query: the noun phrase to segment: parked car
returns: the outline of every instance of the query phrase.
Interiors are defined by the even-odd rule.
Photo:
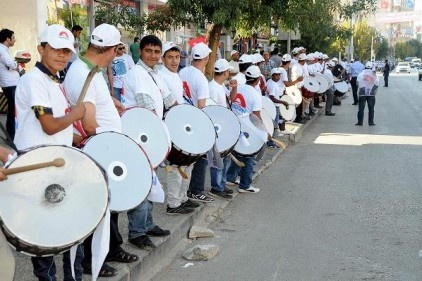
[[[405,72],[410,73],[410,64],[407,62],[399,62],[397,66],[396,67],[396,73],[398,74],[400,72]]]

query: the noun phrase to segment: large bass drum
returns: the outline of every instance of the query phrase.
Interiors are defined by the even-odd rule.
[[[172,165],[179,166],[188,166],[195,162],[200,157],[207,153],[213,146],[216,140],[216,135],[213,123],[212,122],[205,112],[193,106],[181,104],[173,107],[166,113],[164,120],[169,130],[172,143],[172,148],[166,160]]]
[[[218,152],[220,153],[221,157],[225,157],[231,152],[238,141],[240,133],[241,127],[240,123],[237,117],[233,112],[226,108],[222,106],[216,105],[212,105],[201,109],[206,113],[213,123],[217,137],[216,142],[216,147]]]
[[[239,154],[243,156],[254,156],[258,154],[264,146],[265,141],[261,135],[260,137],[260,130],[254,126],[249,117],[250,116],[238,116],[241,126],[242,138],[244,137],[246,141],[239,140],[234,149],[234,154]],[[264,133],[267,134],[267,132]]]
[[[83,153],[78,149],[66,146],[52,145],[31,148],[12,161],[6,168],[13,168],[51,161],[56,158],[64,158],[65,164],[61,167],[50,167],[9,175],[7,180],[0,182],[0,209],[1,227],[8,241],[16,250],[32,256],[49,256],[58,254],[69,249],[73,246],[82,243],[84,239],[94,231],[106,213],[109,199],[109,192],[105,172],[91,157]]]
[[[141,147],[132,139],[126,135],[115,132],[103,132],[90,137],[84,140],[81,145],[82,150],[93,158],[105,169],[109,179],[109,185],[111,193],[110,210],[116,212],[120,212],[132,209],[143,202],[148,195],[151,189],[153,176],[152,167],[147,156]]]
[[[154,168],[158,167],[166,158],[170,151],[171,147],[171,142],[167,127],[161,119],[154,113],[146,108],[136,107],[128,108],[121,114],[122,128],[122,133],[127,135],[137,142],[144,150]]]

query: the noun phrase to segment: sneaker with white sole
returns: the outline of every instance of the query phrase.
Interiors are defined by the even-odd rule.
[[[251,186],[247,189],[243,189],[239,188],[239,193],[257,193],[261,190],[258,188],[256,188],[252,186]]]
[[[206,203],[210,203],[214,201],[214,199],[204,194],[196,194],[188,192],[187,197],[194,201],[196,201]]]

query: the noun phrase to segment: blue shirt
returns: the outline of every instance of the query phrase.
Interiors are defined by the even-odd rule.
[[[350,73],[351,77],[357,77],[365,68],[365,66],[359,61],[354,61],[350,66]]]

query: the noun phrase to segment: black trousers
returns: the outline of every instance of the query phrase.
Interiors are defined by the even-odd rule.
[[[384,75],[384,86],[388,87],[388,79],[389,75]]]
[[[358,103],[359,100],[357,92],[358,91],[357,78],[358,77],[352,77],[350,82],[351,84],[353,96],[354,103]]]
[[[13,139],[14,139],[15,131],[15,96],[16,86],[12,86],[10,87],[2,87],[3,92],[7,100],[7,115],[6,126],[6,130],[11,137]]]

